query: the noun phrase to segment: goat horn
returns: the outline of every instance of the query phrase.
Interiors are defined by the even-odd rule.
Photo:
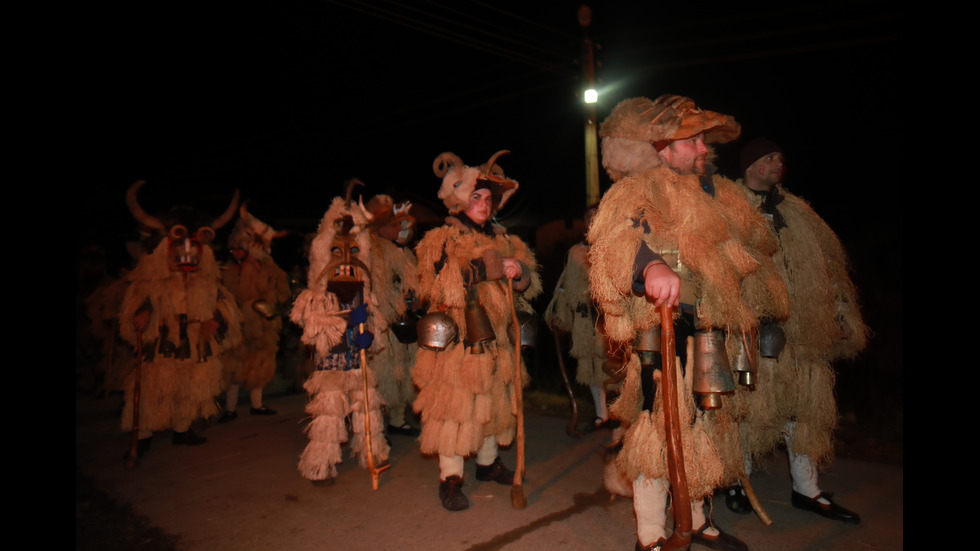
[[[215,219],[211,227],[216,230],[222,227],[232,219],[236,210],[238,209],[240,196],[240,191],[236,189],[233,195],[231,202],[226,210],[222,215]]]
[[[457,155],[450,152],[444,152],[438,156],[434,161],[433,168],[435,175],[440,178],[444,177],[447,172],[452,168],[458,166],[463,166],[463,160]]]
[[[137,194],[140,188],[145,184],[145,180],[140,180],[131,185],[126,194],[126,203],[131,213],[138,222],[149,228],[165,231],[166,229],[160,220],[150,215],[140,206],[137,198]]]

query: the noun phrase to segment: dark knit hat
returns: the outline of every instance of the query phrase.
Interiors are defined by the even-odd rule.
[[[741,150],[740,157],[740,169],[739,176],[744,176],[746,169],[759,159],[770,153],[777,152],[782,153],[781,148],[775,143],[764,137],[758,137],[747,143]]]

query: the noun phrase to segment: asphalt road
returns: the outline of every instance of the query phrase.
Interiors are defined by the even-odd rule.
[[[127,469],[122,458],[129,446],[129,436],[120,432],[117,414],[119,399],[76,397],[76,468],[111,496],[177,539],[182,551],[467,550],[632,550],[636,539],[631,500],[611,497],[600,484],[604,451],[611,437],[608,431],[593,432],[576,439],[566,434],[566,418],[526,413],[526,476],[523,487],[528,506],[520,510],[513,507],[510,487],[476,481],[473,460],[466,461],[465,490],[472,507],[456,514],[443,509],[438,498],[437,459],[421,456],[413,437],[392,435],[391,467],[381,474],[379,489],[372,490],[369,473],[347,457],[333,486],[316,487],[296,473],[297,460],[305,445],[305,393],[269,397],[265,403],[280,412],[270,417],[249,416],[247,399],[234,422],[200,428],[208,443],[197,447],[172,446],[169,433],[159,433],[135,469]],[[903,467],[841,458],[820,478],[824,491],[833,491],[837,502],[861,514],[861,526],[836,522],[791,507],[787,456],[779,451],[751,477],[754,489],[773,524],[766,526],[755,514],[741,515],[729,512],[720,496],[713,503],[715,524],[746,542],[752,551],[903,549]],[[508,467],[515,467],[516,449],[510,448],[500,454]]]

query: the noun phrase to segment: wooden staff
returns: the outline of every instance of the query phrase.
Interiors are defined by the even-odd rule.
[[[376,491],[379,486],[379,481],[380,473],[389,468],[391,464],[386,464],[380,467],[376,466],[372,449],[371,438],[372,440],[370,417],[370,403],[368,393],[369,389],[367,371],[366,351],[364,347],[359,350],[360,358],[360,367],[362,375],[362,387],[364,410],[365,440],[368,468],[371,476],[372,490]],[[359,323],[358,327],[360,333],[364,334],[364,323]]]
[[[520,326],[516,312],[516,308],[513,297],[513,283],[511,278],[507,278],[507,295],[511,310],[512,319],[515,329],[515,348],[514,363],[513,402],[516,418],[516,424],[517,464],[515,470],[514,479],[511,491],[512,506],[516,509],[526,508],[527,502],[523,491],[522,480],[525,468],[524,448],[525,442],[522,393],[521,352]]]
[[[749,481],[748,476],[744,475],[740,475],[740,483],[744,490],[752,508],[764,525],[769,526],[774,522],[762,506],[757,497]],[[755,353],[755,332],[751,331],[747,333],[742,332],[742,342],[745,353],[753,372],[758,373],[758,359]]]
[[[687,482],[682,444],[681,425],[677,392],[678,385],[675,368],[675,339],[673,325],[673,307],[664,303],[660,306],[661,328],[662,379],[663,387],[662,391],[665,422],[667,457],[672,496],[671,505],[674,513],[675,525],[672,535],[663,545],[662,550],[675,549],[689,549],[692,537],[692,523],[691,502]]]
[[[134,374],[133,405],[133,420],[130,449],[125,464],[127,469],[135,469],[138,465],[139,428],[140,406],[141,375],[142,355],[142,329],[137,330],[137,361]]]
[[[571,418],[566,426],[566,433],[570,436],[580,438],[585,436],[577,430],[577,425],[579,417],[577,404],[563,360],[563,352],[560,339],[556,328],[549,327],[553,335],[560,372],[570,401],[572,413]]]

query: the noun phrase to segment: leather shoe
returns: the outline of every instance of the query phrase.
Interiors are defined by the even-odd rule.
[[[732,511],[741,514],[749,514],[753,509],[743,487],[739,484],[735,484],[726,488],[725,504]]]
[[[172,442],[175,445],[184,445],[193,446],[202,444],[207,442],[206,438],[196,434],[190,430],[183,432],[174,432]]]
[[[407,423],[405,423],[399,426],[390,425],[392,424],[387,425],[387,433],[392,434],[396,434],[416,437],[420,435],[420,430],[414,427]]]
[[[703,533],[710,525],[707,521],[705,524],[698,529],[692,532],[692,542],[718,551],[748,551],[748,546],[744,542],[733,536],[722,531],[718,527],[719,534],[712,536],[707,535]]]
[[[217,422],[220,424],[226,423],[231,421],[237,418],[237,412],[231,411],[225,411],[218,417]]]
[[[277,411],[269,408],[264,405],[257,408],[253,407],[250,410],[251,415],[276,415]]]
[[[793,490],[791,500],[793,507],[814,512],[829,519],[842,521],[856,524],[860,524],[860,518],[858,514],[836,504],[830,499],[833,494],[822,493],[812,499]],[[818,501],[821,497],[829,502],[829,504],[825,504]]]
[[[463,480],[460,476],[455,475],[447,477],[446,481],[441,481],[439,487],[439,496],[444,508],[450,511],[461,511],[466,509],[470,506],[468,500],[462,491]]]
[[[636,542],[635,551],[661,551],[663,544],[667,541],[662,538],[652,544],[644,547],[639,541]]]
[[[504,485],[513,485],[515,473],[504,466],[500,458],[498,456],[491,465],[486,466],[476,465],[476,478],[481,481],[494,481]]]

